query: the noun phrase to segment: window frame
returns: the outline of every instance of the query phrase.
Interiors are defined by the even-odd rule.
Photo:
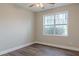
[[[48,36],[65,36],[63,37],[68,36],[69,33],[68,28],[69,21],[68,23],[69,18],[68,20],[69,16],[69,12],[67,11],[65,11],[61,12],[51,13],[43,15],[43,29],[42,27],[43,31],[43,33],[42,31],[43,35]],[[49,34],[44,32],[44,25],[45,27],[44,22],[44,18],[45,16],[49,16],[54,15],[54,16],[58,14],[63,14],[64,13],[68,14],[66,15],[67,19],[67,24],[55,24],[55,17],[54,20],[54,25],[53,23],[54,27],[54,34]],[[55,34],[55,31],[56,27],[55,29],[56,25],[67,25],[67,35],[59,35]],[[50,26],[50,25],[49,24],[49,26]],[[52,25],[51,24],[51,26],[52,26]]]

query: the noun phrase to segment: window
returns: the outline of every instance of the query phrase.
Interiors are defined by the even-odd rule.
[[[43,34],[45,35],[49,35],[62,36],[67,36],[68,32],[68,27],[67,29],[68,25],[67,21],[68,19],[68,13],[66,12],[62,12],[64,13],[59,13],[51,15],[47,15],[43,16]]]

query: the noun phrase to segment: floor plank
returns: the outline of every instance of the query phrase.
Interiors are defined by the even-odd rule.
[[[2,55],[0,56],[79,56],[79,52],[75,51],[68,50],[55,47],[48,46],[40,44],[33,44],[33,45],[19,49],[15,51]]]

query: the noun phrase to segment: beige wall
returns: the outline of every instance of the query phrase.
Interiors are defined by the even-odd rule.
[[[43,12],[36,13],[36,40],[37,38],[36,42],[39,42],[49,44],[53,44],[51,45],[55,44],[54,45],[64,46],[76,48],[79,48],[79,5],[77,4],[73,4],[69,5],[61,7],[56,8]],[[42,28],[43,23],[43,19],[42,18],[43,15],[53,13],[62,12],[63,11],[68,11],[69,15],[68,22],[68,36],[67,37],[61,36],[46,36],[42,34],[43,26]]]
[[[8,49],[16,47],[27,44],[32,42],[34,38],[34,13],[25,9],[18,7],[12,4],[0,4],[0,52],[4,51]]]

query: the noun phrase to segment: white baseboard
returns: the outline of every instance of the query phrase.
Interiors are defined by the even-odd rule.
[[[8,53],[16,50],[27,46],[34,44],[34,42],[30,43],[24,45],[21,45],[17,47],[11,48],[7,50],[0,52],[0,55]]]
[[[33,44],[36,43],[45,45],[57,47],[67,49],[77,51],[79,51],[79,48],[77,48],[65,46],[58,45],[52,44],[41,42],[31,42],[33,43],[24,44],[26,45],[21,45],[17,47],[11,48],[7,50],[0,52],[0,55],[8,53],[16,50],[22,48]]]
[[[64,46],[52,44],[41,42],[34,42],[36,43],[46,45],[56,47],[67,49],[77,51],[79,51],[79,48],[72,47],[68,46]]]

